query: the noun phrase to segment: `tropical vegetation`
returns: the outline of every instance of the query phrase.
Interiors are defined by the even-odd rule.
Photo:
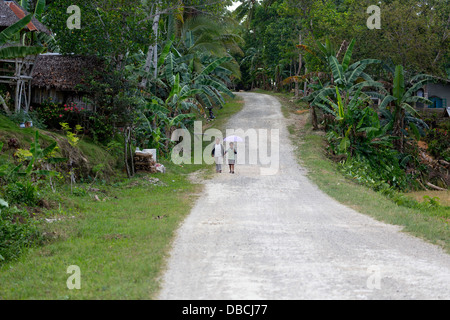
[[[10,86],[0,85],[0,102],[5,110],[0,119],[0,262],[18,259],[27,247],[50,240],[38,222],[47,212],[63,215],[65,201],[89,212],[89,204],[82,204],[93,190],[104,190],[116,201],[120,195],[115,185],[129,197],[123,207],[132,206],[132,196],[137,196],[128,184],[137,183],[139,193],[146,188],[135,171],[132,155],[136,149],[156,149],[161,162],[167,161],[174,146],[171,135],[178,128],[192,129],[194,120],[202,120],[206,126],[218,116],[230,115],[237,107],[228,110],[234,91],[260,89],[286,93],[296,105],[307,109],[312,129],[321,133],[326,143],[325,150],[344,176],[403,207],[412,207],[448,219],[436,198],[430,198],[424,205],[408,199],[403,193],[415,190],[447,190],[450,184],[450,145],[448,120],[441,121],[440,116],[417,112],[417,104],[427,105],[432,102],[416,92],[429,82],[450,82],[450,42],[448,21],[450,6],[447,0],[414,1],[388,0],[379,1],[383,16],[381,30],[368,30],[366,9],[373,2],[354,0],[239,0],[235,11],[227,10],[234,1],[176,0],[103,0],[99,1],[65,0],[21,0],[20,4],[32,14],[0,32],[0,59],[20,58],[48,51],[65,55],[95,56],[100,62],[99,70],[91,70],[76,89],[84,93],[84,108],[74,102],[60,103],[48,99],[28,112],[12,114],[9,107],[14,103]],[[190,197],[194,188],[187,180],[172,173],[163,178],[163,191],[172,194],[165,199],[161,190],[155,191],[158,201],[149,201],[158,213],[177,200],[186,205],[186,198],[176,198],[174,190],[183,190],[181,197]],[[69,224],[70,238],[76,243],[83,243],[82,234],[91,228],[105,232],[97,215],[86,213],[87,223],[80,222],[79,229]],[[74,5],[81,9],[81,29],[72,29],[67,27],[67,8]],[[33,16],[52,29],[52,36],[23,30]],[[91,200],[103,203],[98,208],[112,209],[105,198]],[[32,121],[34,128],[19,129],[19,124]],[[179,215],[171,224],[170,234],[183,216]],[[171,166],[174,172],[190,172],[186,168]],[[109,221],[110,217],[96,209],[95,213]],[[135,236],[144,232],[136,222]],[[128,218],[122,213],[116,213],[119,220]]]

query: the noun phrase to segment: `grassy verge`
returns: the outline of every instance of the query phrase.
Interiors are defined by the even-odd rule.
[[[166,174],[151,175],[141,174],[130,180],[119,181],[112,185],[95,184],[89,189],[89,185],[78,185],[83,192],[71,194],[68,186],[51,197],[58,197],[62,206],[46,213],[45,218],[55,219],[42,223],[41,229],[46,240],[45,246],[31,248],[17,260],[3,265],[0,269],[0,299],[151,299],[156,297],[159,289],[159,283],[175,232],[181,223],[188,214],[200,193],[202,186],[189,179],[190,174],[199,170],[209,171],[210,167],[205,165],[194,165],[176,166],[165,160]],[[242,102],[238,98],[228,100],[226,106],[216,114],[217,120],[209,125],[222,130],[228,118],[242,108]],[[69,290],[66,282],[71,274],[67,274],[67,268],[73,265],[79,266],[81,273],[81,290]]]
[[[292,140],[297,148],[297,155],[300,163],[308,169],[309,178],[320,187],[323,191],[343,204],[349,206],[357,211],[371,216],[380,221],[404,227],[405,231],[440,246],[450,253],[450,233],[448,216],[450,207],[443,207],[437,210],[427,211],[399,206],[385,196],[366,187],[358,184],[344,177],[338,170],[337,164],[327,158],[325,152],[326,142],[322,133],[313,131],[309,118],[309,114],[304,112],[306,106],[290,101],[289,95],[281,94],[276,94],[282,104],[285,115],[294,122],[289,128]],[[408,196],[422,201],[425,195],[444,199],[443,204],[447,206],[448,192],[437,193],[433,192],[419,192]],[[263,92],[269,94],[270,92]]]

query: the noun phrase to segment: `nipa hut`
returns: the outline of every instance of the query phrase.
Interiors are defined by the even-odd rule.
[[[90,108],[83,100],[83,97],[86,93],[81,89],[80,85],[86,84],[90,77],[95,70],[101,71],[103,66],[100,60],[93,56],[66,55],[52,54],[46,54],[38,56],[33,73],[32,88],[32,96],[31,100],[33,104],[41,104],[45,101],[51,101],[55,103],[62,104],[75,103],[81,107]]]
[[[31,101],[31,85],[32,75],[35,64],[36,56],[28,56],[24,58],[8,59],[0,59],[0,83],[6,84],[16,89],[15,90],[14,99],[16,112],[23,110],[28,111]],[[29,14],[28,12],[14,1],[6,1],[0,0],[0,32],[4,30]],[[50,31],[41,23],[35,18],[33,18],[30,23],[26,26],[22,32],[43,32],[50,35]]]

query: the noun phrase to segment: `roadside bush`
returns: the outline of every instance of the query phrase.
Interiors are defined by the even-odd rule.
[[[440,129],[433,129],[429,130],[424,140],[428,143],[428,150],[431,155],[437,159],[442,159],[450,163],[450,136],[449,131],[444,130]]]
[[[390,162],[385,159],[372,159],[372,161],[361,157],[355,157],[340,165],[340,169],[346,176],[359,183],[371,188],[377,192],[389,188],[405,191],[408,187],[408,178],[404,170],[401,169],[398,160]]]
[[[5,261],[13,260],[20,256],[26,249],[41,241],[41,235],[37,227],[38,222],[34,219],[30,217],[27,211],[21,210],[15,208],[7,208],[0,211],[0,264]]]
[[[440,203],[438,198],[424,197],[424,202],[419,202],[405,195],[399,190],[399,186],[411,183],[409,177],[399,168],[394,169],[388,168],[387,172],[391,172],[392,181],[385,181],[386,176],[380,173],[385,171],[381,169],[377,170],[370,166],[369,162],[352,159],[344,163],[343,161],[340,165],[340,169],[344,175],[356,182],[384,195],[399,206],[415,209],[429,211],[438,210],[441,216],[449,217],[449,210],[444,210]]]
[[[11,204],[24,204],[28,206],[35,206],[39,200],[39,196],[37,188],[33,183],[29,181],[19,182],[11,183],[7,185],[4,192],[6,200]]]

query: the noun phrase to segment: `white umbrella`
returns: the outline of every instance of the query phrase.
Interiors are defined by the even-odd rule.
[[[224,141],[231,142],[242,142],[244,141],[241,137],[234,135],[230,136],[229,136],[224,139]]]

